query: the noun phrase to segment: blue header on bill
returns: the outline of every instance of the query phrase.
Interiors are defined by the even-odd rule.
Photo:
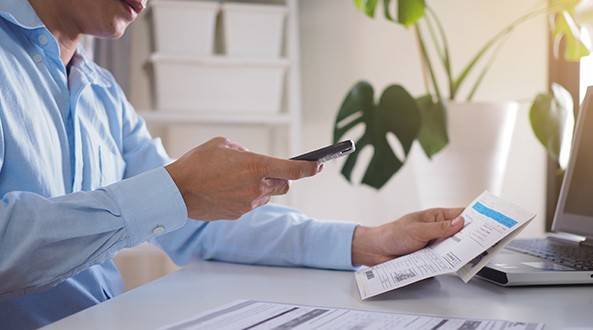
[[[508,228],[512,227],[519,222],[495,210],[490,208],[479,202],[476,202],[472,208],[479,213],[499,223]]]

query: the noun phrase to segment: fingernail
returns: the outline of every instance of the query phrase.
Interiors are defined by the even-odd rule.
[[[456,218],[451,222],[451,226],[453,227],[458,225],[459,223],[463,222],[463,218],[462,217],[458,217]]]
[[[319,163],[317,169],[317,173],[321,172],[323,170],[324,166],[324,165],[323,163]]]

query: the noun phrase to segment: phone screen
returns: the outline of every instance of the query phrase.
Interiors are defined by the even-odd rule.
[[[336,144],[325,147],[291,158],[291,160],[301,160],[312,161],[325,162],[351,153],[355,151],[355,146],[351,139],[346,141],[343,141]]]

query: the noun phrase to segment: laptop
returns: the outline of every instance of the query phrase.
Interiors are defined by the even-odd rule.
[[[517,239],[512,241],[491,260],[477,275],[485,280],[504,286],[583,284],[593,284],[593,86],[587,89],[587,93],[578,116],[569,163],[562,185],[552,228],[554,233],[545,238],[537,239]]]

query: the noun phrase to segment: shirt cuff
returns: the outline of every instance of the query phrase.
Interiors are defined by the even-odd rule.
[[[306,244],[306,255],[305,264],[312,267],[345,270],[354,270],[355,268],[352,264],[352,243],[354,231],[356,224],[352,223],[328,222],[314,222],[313,226],[318,227],[310,231],[308,237]]]
[[[176,230],[184,226],[187,220],[187,209],[178,188],[165,168],[160,167],[143,173],[104,188],[119,205],[121,214],[124,220],[128,238],[127,246],[132,247],[162,234]]]

